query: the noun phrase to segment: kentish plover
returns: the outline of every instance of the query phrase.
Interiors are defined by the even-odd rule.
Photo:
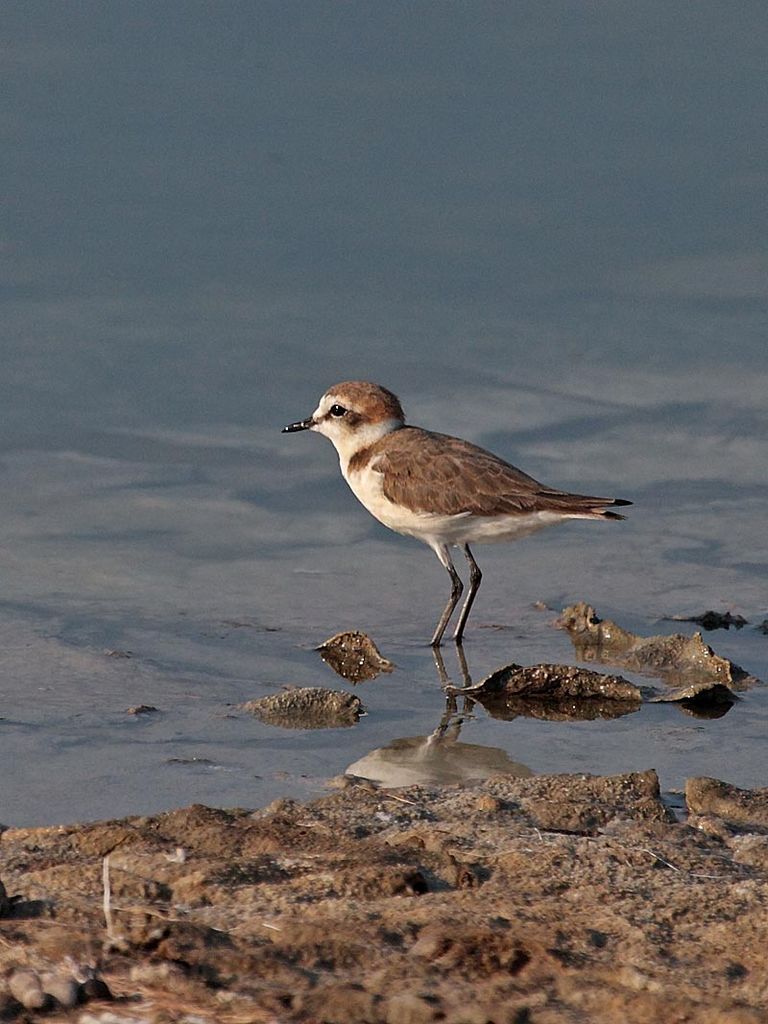
[[[453,638],[459,644],[482,577],[468,544],[514,540],[568,519],[625,519],[608,507],[632,504],[622,499],[587,496],[547,487],[487,450],[461,439],[406,425],[399,399],[386,388],[369,382],[351,381],[334,385],[323,395],[315,412],[306,419],[284,426],[283,432],[314,430],[329,438],[338,452],[342,474],[357,498],[374,517],[394,531],[417,538],[430,546],[451,577],[451,594],[430,643],[438,647],[464,588],[450,555],[450,547],[461,547],[469,564],[469,591],[460,613]]]

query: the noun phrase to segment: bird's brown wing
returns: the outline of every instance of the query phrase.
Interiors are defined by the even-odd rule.
[[[371,448],[370,467],[382,473],[383,492],[387,498],[415,512],[426,512],[444,515],[472,514],[479,516],[527,514],[542,511],[551,511],[563,514],[602,514],[602,506],[613,504],[614,499],[576,495],[549,488],[488,451],[460,439],[412,427],[406,427],[388,435]]]

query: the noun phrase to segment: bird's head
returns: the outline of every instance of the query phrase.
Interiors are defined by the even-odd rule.
[[[289,424],[283,428],[283,432],[311,430],[324,434],[334,445],[344,466],[354,455],[392,431],[404,426],[404,414],[398,398],[387,389],[373,383],[358,381],[348,381],[333,386],[326,391],[313,414],[306,419]]]

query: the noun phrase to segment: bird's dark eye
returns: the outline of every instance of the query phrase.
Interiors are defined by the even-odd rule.
[[[347,409],[342,406],[338,404],[334,404],[329,411],[331,416],[338,418],[342,417],[347,413]]]

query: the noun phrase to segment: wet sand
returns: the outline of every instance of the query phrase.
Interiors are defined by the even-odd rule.
[[[0,1005],[2,1019],[259,1022],[450,1022],[454,1024],[599,1021],[611,1024],[681,1020],[727,1024],[764,1022],[768,982],[768,824],[765,795],[740,792],[704,779],[690,785],[696,814],[678,823],[660,798],[654,771],[602,778],[574,774],[521,779],[502,775],[468,785],[387,790],[349,776],[337,781],[338,791],[308,804],[283,799],[262,810],[218,810],[199,805],[155,816],[68,827],[6,830],[1,839],[2,877],[9,900],[0,923],[0,961],[7,976],[26,968],[72,976],[72,961],[96,968],[114,998],[67,1011],[38,1009],[29,1017],[8,993]],[[105,862],[111,896],[105,917]]]

